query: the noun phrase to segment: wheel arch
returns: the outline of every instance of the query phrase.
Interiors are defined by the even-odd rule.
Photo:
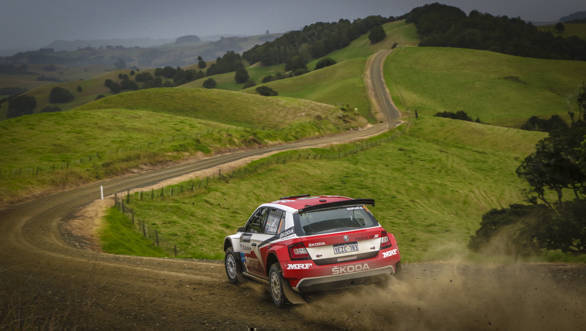
[[[279,261],[275,253],[271,251],[267,257],[266,266],[266,274],[268,275],[271,266],[275,263],[279,263]]]
[[[222,250],[226,251],[229,247],[231,247],[233,248],[231,237],[230,239],[229,237],[224,240],[224,249]]]

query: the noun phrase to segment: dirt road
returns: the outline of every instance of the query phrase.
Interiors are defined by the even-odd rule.
[[[525,307],[514,295],[497,296],[493,286],[476,293],[475,289],[482,288],[468,276],[487,273],[464,268],[462,272],[451,273],[456,267],[452,264],[419,264],[407,266],[404,281],[395,281],[384,287],[371,287],[342,294],[333,302],[329,296],[316,297],[312,303],[283,311],[275,308],[261,286],[251,282],[239,287],[230,285],[225,279],[222,263],[120,256],[99,253],[72,247],[62,238],[61,225],[83,206],[97,198],[99,185],[103,183],[106,194],[149,185],[190,172],[215,166],[244,157],[280,150],[349,141],[386,131],[388,124],[383,123],[362,131],[352,131],[345,134],[261,149],[216,156],[206,160],[186,163],[145,173],[95,183],[0,210],[0,328],[77,328],[98,329],[127,328],[150,329],[194,329],[198,328],[237,329],[252,327],[272,329],[375,328],[392,324],[407,329],[493,327],[530,326],[534,324],[506,324],[515,321],[499,310],[494,316],[478,307],[457,299],[467,298],[461,293],[471,293],[472,298],[480,298],[491,307],[497,307],[502,298],[510,299],[516,312]],[[541,295],[534,298],[542,299],[535,311],[542,312],[546,303],[556,315],[555,321],[566,321],[562,327],[583,321],[584,314],[578,315],[575,309],[584,308],[584,292],[572,291],[562,301],[556,293],[567,293],[559,286],[555,288],[554,303],[544,293],[551,293],[550,277],[563,276],[560,283],[572,289],[584,285],[584,268],[547,265],[538,271],[547,279],[537,283],[513,281],[510,286],[523,290],[532,290]],[[389,99],[381,74],[382,62],[388,51],[375,54],[368,69],[374,96],[388,123],[396,123],[400,116]],[[505,279],[521,280],[516,269],[508,269],[496,274]],[[532,309],[522,320],[536,320]],[[460,284],[452,294],[452,284]],[[453,307],[448,316],[445,310]]]

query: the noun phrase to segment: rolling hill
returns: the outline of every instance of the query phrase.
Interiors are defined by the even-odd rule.
[[[162,88],[125,93],[95,101],[75,110],[63,112],[27,115],[0,122],[0,202],[13,201],[48,190],[67,187],[102,178],[125,173],[134,168],[232,149],[269,144],[331,133],[363,125],[367,122],[352,112],[345,112],[326,104],[280,97],[270,98],[237,92],[216,90]]]
[[[537,140],[546,134],[432,117],[417,121],[414,126],[396,138],[369,149],[345,156],[343,152],[354,150],[356,145],[341,146],[333,149],[314,149],[311,157],[301,157],[306,151],[288,152],[270,157],[289,161],[260,167],[253,163],[249,167],[258,170],[224,181],[216,181],[197,192],[161,199],[131,200],[131,206],[138,217],[177,247],[184,257],[219,259],[223,257],[222,247],[215,244],[245,222],[250,213],[259,203],[274,200],[281,196],[302,192],[316,194],[338,194],[354,197],[372,197],[378,202],[372,211],[380,222],[397,236],[400,249],[405,261],[418,261],[441,258],[462,254],[470,235],[478,228],[482,214],[490,209],[504,206],[522,199],[521,191],[524,185],[514,172],[521,158],[531,152]],[[244,194],[250,199],[240,199]],[[263,190],[254,189],[260,186]]]
[[[430,47],[412,47],[398,49],[390,55],[385,64],[385,78],[395,102],[400,108],[412,111],[416,110],[421,114],[433,115],[437,112],[463,110],[472,117],[491,124],[514,127],[518,127],[532,116],[548,117],[557,114],[568,119],[568,111],[577,111],[576,96],[586,74],[586,62],[527,58],[491,52],[466,49]]]

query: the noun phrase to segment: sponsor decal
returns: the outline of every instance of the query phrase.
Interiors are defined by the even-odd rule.
[[[251,246],[248,245],[243,243],[240,243],[240,247],[242,251],[243,250],[247,251],[251,250]]]
[[[279,238],[283,238],[291,235],[294,234],[295,231],[294,228],[290,228],[285,230],[279,235]]]
[[[398,254],[398,250],[397,249],[393,249],[386,252],[383,252],[382,257],[385,258],[393,256]]]
[[[316,242],[312,243],[310,243],[309,242],[308,247],[314,247],[321,246],[325,245],[325,242]]]
[[[349,236],[348,235],[344,235],[343,239],[344,239],[345,242],[348,242],[349,240]]]
[[[332,274],[335,275],[343,274],[347,273],[362,272],[366,271],[370,269],[369,265],[366,263],[362,264],[358,264],[343,266],[336,266],[331,269]]]
[[[303,264],[288,264],[287,266],[287,270],[305,270],[309,269],[312,265],[311,263],[307,263]]]

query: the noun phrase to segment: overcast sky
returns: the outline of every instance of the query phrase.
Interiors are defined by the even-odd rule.
[[[97,0],[0,0],[0,49],[35,49],[46,45],[55,40],[130,38],[174,38],[185,34],[210,35],[235,34],[245,35],[263,33],[267,29],[273,32],[282,32],[298,28],[317,21],[334,21],[344,17],[350,19],[376,14],[387,16],[401,15],[418,6],[435,1],[401,0],[252,0]],[[525,20],[538,21],[551,21],[580,10],[586,10],[586,0],[446,0],[441,2],[459,7],[468,12],[473,9],[497,15],[519,16]]]

